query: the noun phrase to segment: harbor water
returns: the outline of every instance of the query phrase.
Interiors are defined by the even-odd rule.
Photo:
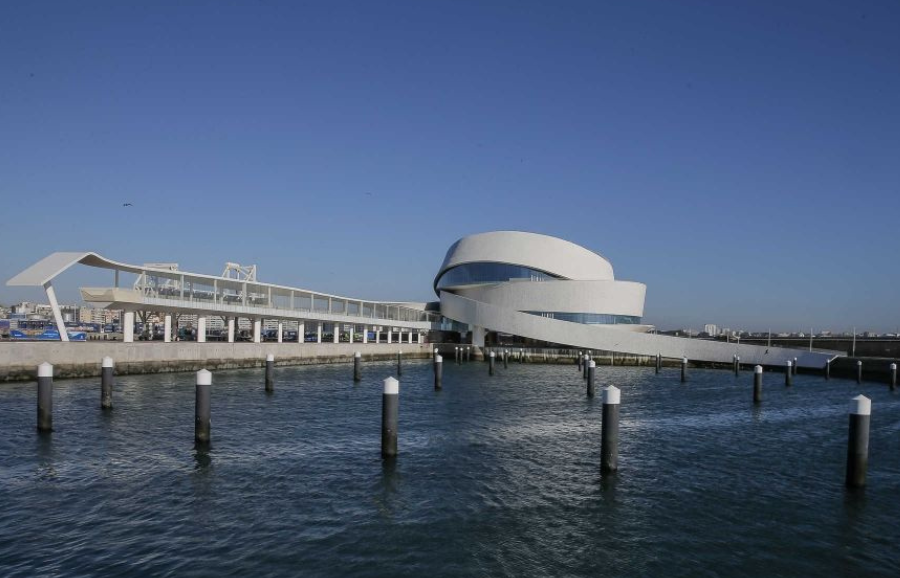
[[[100,379],[58,380],[54,386],[52,435],[35,431],[35,382],[0,386],[0,577],[170,576],[754,576],[899,576],[900,568],[900,395],[882,385],[798,374],[788,389],[781,374],[765,373],[762,405],[752,404],[752,372],[691,369],[688,383],[679,383],[679,369],[597,367],[597,386],[621,387],[619,472],[600,476],[601,397],[586,398],[584,381],[574,365],[500,364],[493,378],[480,361],[457,365],[445,359],[442,391],[434,392],[430,361],[405,362],[400,385],[399,457],[386,463],[380,456],[382,379],[396,373],[395,362],[364,364],[362,382],[353,382],[352,364],[275,368],[274,393],[266,395],[263,369],[213,372],[210,448],[194,446],[194,374],[168,374],[116,377],[112,411],[100,410]],[[862,491],[844,489],[849,400],[861,392],[873,399],[868,484]]]

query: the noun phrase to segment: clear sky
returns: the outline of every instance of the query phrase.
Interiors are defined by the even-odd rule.
[[[227,260],[259,265],[260,279],[364,298],[434,300],[431,282],[449,244],[467,234],[502,228],[554,234],[595,250],[612,260],[617,278],[647,283],[646,321],[664,328],[707,324],[748,329],[896,329],[900,322],[900,1],[846,1],[412,2],[216,2],[4,2],[0,7],[0,269],[3,281],[54,250],[91,250],[125,262],[176,261],[185,269],[218,274]],[[59,280],[62,300],[75,300],[79,284],[109,284],[103,274],[70,273]],[[43,298],[42,292],[1,286],[0,302]]]

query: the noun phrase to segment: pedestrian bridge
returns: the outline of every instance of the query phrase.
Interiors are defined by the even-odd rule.
[[[424,334],[439,327],[440,316],[420,308],[394,302],[369,301],[316,292],[300,288],[257,282],[254,268],[243,268],[229,263],[222,276],[209,275],[180,271],[175,264],[134,265],[114,261],[92,252],[59,252],[49,255],[6,282],[11,286],[39,286],[44,288],[53,311],[57,327],[64,327],[63,320],[52,283],[57,276],[76,264],[113,271],[113,286],[80,288],[84,300],[114,310],[123,310],[123,335],[126,342],[133,342],[135,312],[154,312],[164,316],[164,341],[172,339],[172,316],[182,314],[197,315],[197,341],[205,341],[207,316],[220,316],[226,319],[228,341],[233,343],[238,318],[246,318],[253,322],[253,342],[260,342],[263,319],[278,321],[278,341],[282,341],[286,323],[296,328],[299,342],[315,326],[316,341],[321,342],[325,325],[330,325],[333,342],[338,343],[340,333],[349,333],[351,342],[361,333],[363,344],[372,332],[376,343],[394,341],[412,343],[424,341]],[[127,276],[134,281],[124,286],[120,283]],[[61,341],[69,341],[65,331],[60,331]]]

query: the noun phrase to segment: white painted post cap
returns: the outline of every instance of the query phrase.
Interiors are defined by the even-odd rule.
[[[354,353],[354,357],[356,358],[360,358],[361,356],[361,352],[358,351]]]
[[[266,359],[267,362],[274,362],[274,354],[267,354]]]
[[[490,353],[490,357],[493,358],[495,357],[495,352],[491,351]]]
[[[736,359],[738,361],[740,361],[740,356],[737,356]]]
[[[685,357],[683,357],[682,362],[682,364],[686,364],[688,363],[688,359]]]
[[[756,365],[754,368],[754,373],[758,374],[762,374],[763,372],[763,367],[760,365]]]
[[[435,361],[437,363],[441,363],[443,362],[443,358],[441,355],[437,355]]]
[[[399,395],[399,381],[392,377],[390,377],[385,379],[383,383],[384,387],[383,393],[386,395]]]
[[[871,400],[863,395],[859,395],[851,399],[850,413],[857,415],[871,415]]]
[[[788,367],[792,367],[793,363],[791,360],[789,360],[786,362]]]
[[[210,371],[204,369],[200,370],[196,373],[196,385],[211,385],[212,380],[212,376]]]
[[[890,368],[892,371],[897,369],[897,365],[896,363],[892,363],[891,365],[890,363]]]
[[[434,348],[434,353],[437,354],[439,350],[437,349],[439,348]]]
[[[102,358],[102,364],[101,364],[103,368],[112,368],[114,365],[113,359],[108,356],[106,356]]]
[[[594,368],[596,367],[596,363],[594,360],[590,360],[588,363],[588,367],[590,368]]]
[[[38,367],[38,377],[53,377],[53,365],[47,362],[42,362]]]
[[[620,389],[614,386],[609,386],[603,389],[603,405],[616,405],[620,404]]]
[[[862,365],[862,361],[857,361],[857,365],[860,366]]]

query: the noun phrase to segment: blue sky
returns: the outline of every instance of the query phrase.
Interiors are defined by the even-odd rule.
[[[648,284],[645,320],[665,328],[708,323],[744,329],[861,328],[892,332],[898,325],[900,172],[900,2],[520,2],[6,2],[0,8],[0,271],[4,280],[54,250],[91,250],[127,262],[178,261],[184,269],[218,273],[226,260],[259,264],[260,279],[372,299],[432,300],[431,281],[450,243],[469,233],[500,229],[528,230],[560,236],[595,250],[612,260],[617,277]],[[81,284],[107,284],[107,279],[75,271],[59,280],[62,299],[74,299]],[[0,303],[43,296],[40,292],[1,286]]]

